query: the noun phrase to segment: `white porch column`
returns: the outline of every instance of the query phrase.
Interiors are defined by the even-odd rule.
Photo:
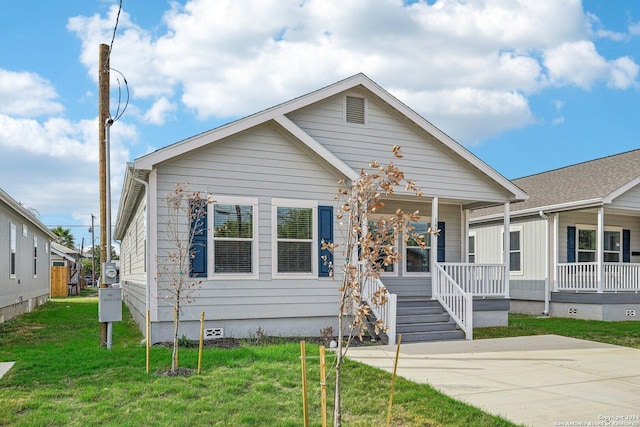
[[[505,266],[505,298],[510,298],[509,286],[510,264],[510,203],[508,202],[504,204],[504,221],[503,244],[504,251],[503,256],[503,262]]]
[[[429,236],[430,240],[430,269],[432,281],[432,298],[434,298],[434,292],[433,292],[437,278],[437,272],[436,268],[437,260],[438,236],[436,234],[432,234]],[[433,230],[437,230],[438,220],[438,197],[433,197],[432,202],[431,227]]]
[[[603,252],[604,230],[604,207],[600,207],[598,210],[597,219],[597,228],[596,251],[597,273],[597,292],[602,294],[603,290],[603,275],[604,271],[603,264]]]

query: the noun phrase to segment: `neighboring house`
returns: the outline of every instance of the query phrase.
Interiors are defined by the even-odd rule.
[[[51,244],[51,297],[59,297],[77,294],[79,286],[80,262],[80,252],[76,249],[67,247],[54,241]]]
[[[441,229],[440,237],[432,238],[426,251],[401,242],[402,262],[389,268],[381,280],[391,294],[396,315],[387,316],[392,331],[403,332],[403,341],[427,339],[422,325],[432,318],[443,320],[448,314],[430,315],[431,295],[444,303],[470,338],[471,308],[478,324],[506,324],[506,314],[509,308],[506,263],[484,266],[466,264],[469,209],[500,205],[507,211],[510,202],[527,198],[522,191],[364,75],[359,74],[319,90],[140,157],[127,167],[114,236],[121,244],[121,283],[125,301],[142,330],[149,309],[153,343],[171,339],[173,312],[166,299],[166,283],[159,276],[159,265],[170,251],[167,235],[166,194],[172,192],[176,183],[189,183],[190,189],[210,194],[214,204],[208,207],[207,230],[198,237],[204,241],[204,250],[195,251],[191,273],[203,280],[194,301],[183,308],[181,334],[197,337],[200,313],[205,312],[205,335],[250,336],[260,330],[266,334],[286,336],[320,335],[320,330],[337,325],[339,278],[331,279],[319,248],[321,240],[341,242],[341,227],[336,217],[338,202],[335,198],[339,179],[352,180],[374,159],[383,164],[392,159],[392,145],[401,145],[404,157],[393,162],[425,192],[421,199],[402,192],[386,202],[384,213],[391,214],[399,208],[409,211],[419,210],[423,218],[416,226],[424,232],[431,222]],[[285,223],[301,230],[294,238],[285,239],[278,230]],[[223,225],[244,223],[243,234],[221,232]],[[339,265],[345,260],[335,253],[334,263]],[[435,339],[460,335],[444,332]],[[468,292],[456,287],[455,278]],[[473,307],[473,295],[479,296]]]
[[[34,308],[46,302],[49,296],[49,289],[50,273],[49,269],[50,243],[55,237],[32,213],[0,189],[0,247],[3,254],[0,258],[0,323],[24,313],[29,312]]]
[[[640,206],[640,149],[513,180],[514,184],[526,191],[530,198],[522,202],[512,204],[510,229],[511,247],[510,283],[512,311],[533,314],[545,313],[553,316],[603,320],[640,320]],[[472,253],[476,262],[493,262],[500,259],[503,250],[499,242],[504,229],[499,212],[491,209],[474,211],[471,220],[470,238],[475,249]]]

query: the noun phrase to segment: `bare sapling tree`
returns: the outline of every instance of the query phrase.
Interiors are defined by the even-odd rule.
[[[170,301],[174,309],[174,327],[171,372],[175,372],[178,368],[179,327],[183,306],[193,302],[194,295],[202,281],[198,272],[194,271],[194,260],[200,255],[206,253],[206,235],[207,225],[206,221],[208,205],[213,202],[199,191],[189,191],[188,184],[176,183],[173,192],[166,194],[167,212],[166,231],[165,235],[170,246],[164,261],[158,263],[158,275],[160,286],[166,293],[165,298]]]
[[[425,236],[415,232],[411,224],[419,221],[418,211],[406,213],[399,209],[395,213],[387,215],[378,214],[383,210],[386,198],[403,188],[404,192],[420,197],[422,193],[413,180],[405,178],[404,174],[392,161],[383,166],[374,160],[370,165],[369,170],[361,170],[358,178],[349,184],[341,181],[337,197],[340,201],[337,217],[341,227],[345,229],[343,253],[345,257],[344,264],[340,267],[342,272],[338,318],[338,340],[336,354],[334,402],[334,426],[341,426],[341,369],[344,357],[354,338],[362,340],[371,312],[371,306],[383,306],[387,301],[387,293],[385,287],[379,287],[365,302],[362,298],[364,287],[368,281],[379,279],[380,275],[391,266],[399,261],[401,256],[397,249],[396,241],[400,238],[426,250]],[[374,325],[375,333],[384,332],[386,319],[378,318]],[[322,248],[336,253],[338,244],[322,241]],[[401,148],[395,145],[392,150],[394,158],[402,158]],[[332,271],[336,267],[331,265]]]

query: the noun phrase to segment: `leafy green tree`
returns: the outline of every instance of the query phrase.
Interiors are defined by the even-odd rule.
[[[55,242],[69,248],[75,248],[75,238],[71,233],[70,229],[65,229],[59,226],[51,230],[56,236]]]

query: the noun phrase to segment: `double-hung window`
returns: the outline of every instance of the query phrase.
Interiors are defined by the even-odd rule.
[[[37,268],[38,248],[38,241],[37,236],[34,236],[33,239],[33,277],[37,279]]]
[[[405,275],[422,275],[430,272],[430,262],[431,240],[431,236],[428,232],[430,225],[428,222],[414,222],[410,224],[413,228],[404,245],[404,271]],[[424,240],[426,244],[426,248],[422,249],[416,240],[412,237],[413,233],[424,236]]]
[[[468,238],[468,262],[471,263],[475,263],[476,261],[476,233],[474,232],[470,232]]]
[[[17,247],[17,229],[15,224],[10,223],[10,251],[9,270],[9,274],[10,278],[16,278],[16,263],[17,261],[16,257]]]
[[[213,247],[212,266],[214,275],[238,275],[246,277],[248,275],[257,275],[257,208],[258,204],[257,199],[224,197],[216,199],[215,203],[210,206],[212,221]]]
[[[522,226],[518,225],[519,226],[513,226],[510,228],[509,239],[509,270],[510,274],[523,274],[522,265]],[[503,254],[504,252],[504,240],[502,244],[503,248]]]
[[[317,259],[318,247],[316,226],[317,222],[317,203],[313,201],[278,199],[272,199],[272,212],[273,272],[274,276],[280,275],[284,277],[311,277],[317,273]]]
[[[384,276],[398,276],[398,263],[390,262],[390,258],[386,252],[390,250],[392,254],[396,254],[398,250],[397,239],[392,246],[390,238],[383,240],[378,242],[379,247],[379,254],[377,262],[383,272],[380,273]],[[384,220],[384,216],[380,215],[372,215],[368,220],[368,231],[371,232],[373,241],[381,240],[383,232],[380,230],[384,227],[388,227],[388,224]]]
[[[218,276],[228,279],[254,277],[258,277],[258,241],[257,237],[258,217],[258,198],[251,198],[227,196],[216,196],[214,202],[206,202],[202,200],[191,200],[192,210],[204,206],[205,210],[191,221],[192,242],[190,251],[191,255],[191,276],[204,278]]]
[[[577,225],[577,235],[578,239],[577,246],[577,258],[578,262],[596,262],[597,242],[597,232],[595,226],[585,225]],[[605,227],[604,232],[603,247],[603,262],[621,262],[622,258],[622,229],[614,227]]]

